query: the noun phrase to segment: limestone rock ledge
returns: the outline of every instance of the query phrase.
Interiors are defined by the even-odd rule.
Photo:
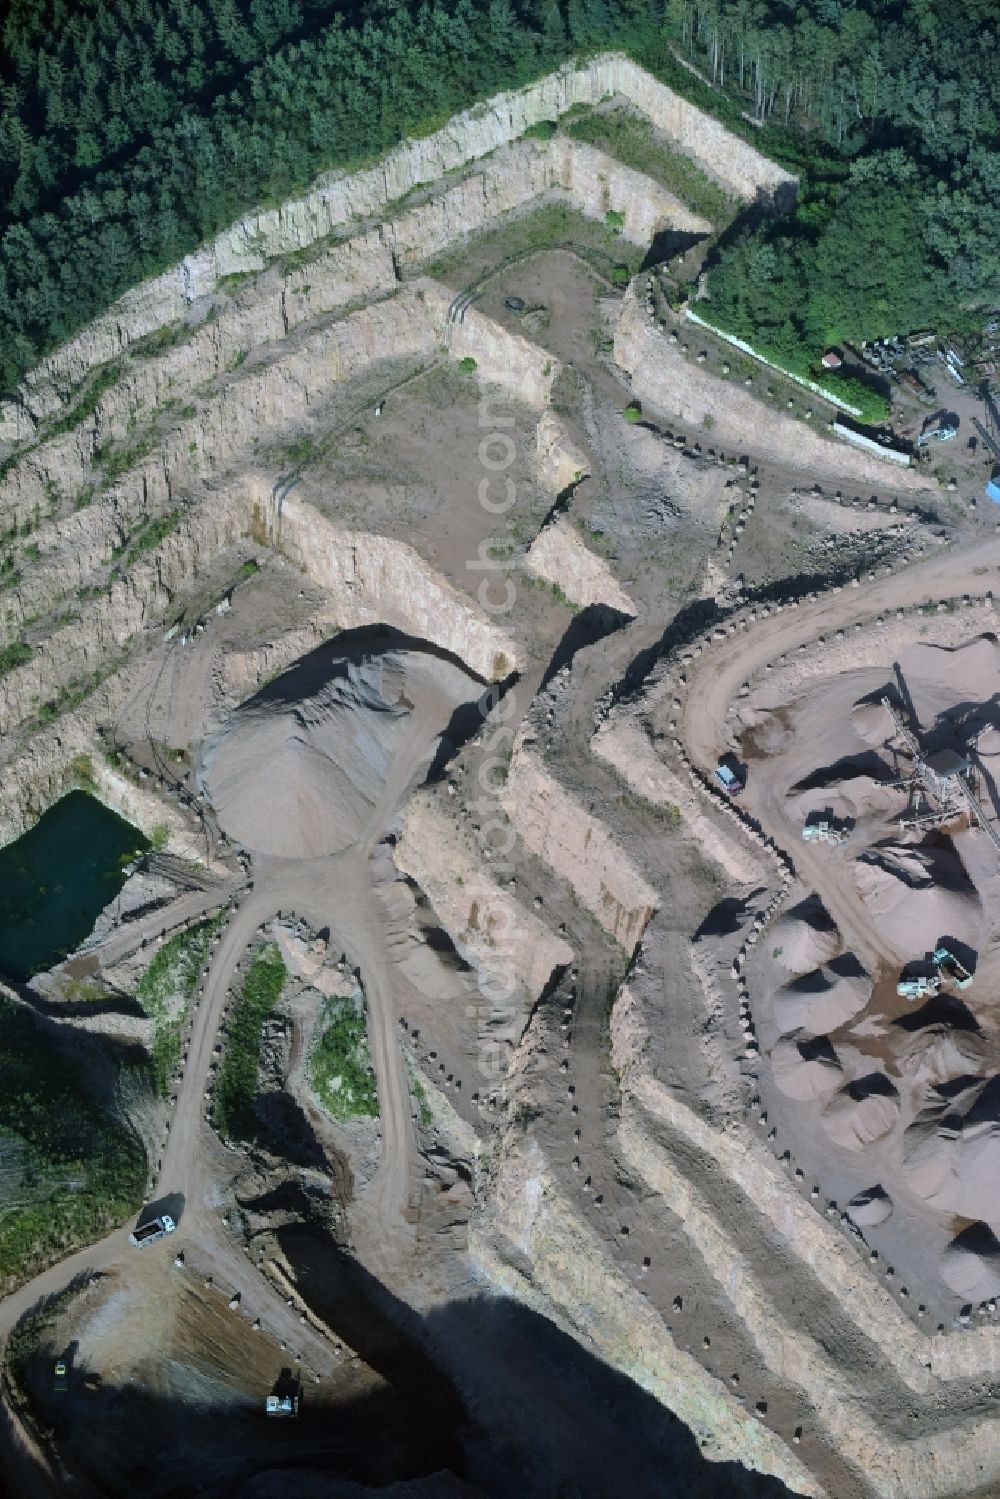
[[[780,1478],[793,1492],[818,1498],[826,1493],[779,1437],[743,1409],[727,1389],[674,1343],[656,1312],[634,1287],[616,1272],[599,1240],[576,1215],[555,1184],[537,1141],[511,1137],[506,1141],[488,1209],[470,1223],[469,1250],[473,1262],[495,1289],[507,1294],[554,1321],[671,1410],[691,1429],[706,1460],[733,1461]]]
[[[569,600],[581,608],[602,605],[630,618],[636,615],[636,606],[619,584],[605,561],[590,551],[570,522],[561,516],[542,530],[528,551],[525,561],[529,570],[544,580],[559,587]]]
[[[657,892],[646,881],[602,823],[585,811],[546,769],[524,739],[516,748],[501,800],[504,808],[527,848],[543,860],[572,887],[580,901],[630,954],[659,903]]]
[[[409,801],[402,830],[394,850],[394,864],[422,888],[462,956],[472,963],[487,991],[512,972],[526,992],[528,1003],[534,1003],[558,968],[568,966],[574,958],[571,947],[499,885],[429,796],[418,793]]]

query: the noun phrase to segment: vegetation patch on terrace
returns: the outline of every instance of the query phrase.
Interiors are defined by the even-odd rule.
[[[727,318],[708,302],[698,301],[696,319],[723,336],[742,339],[752,357],[788,376],[797,383],[814,387],[817,393],[828,397],[833,404],[847,407],[861,422],[876,425],[886,422],[890,410],[888,398],[875,385],[850,373],[826,369],[802,347],[782,352],[755,341],[752,345],[732,327],[727,326]]]
[[[317,1036],[309,1058],[309,1078],[312,1089],[323,1106],[336,1120],[345,1121],[360,1117],[377,1117],[379,1112],[376,1083],[367,1038],[365,998],[363,989],[359,985],[350,996],[327,999],[324,1004]]]
[[[720,227],[730,220],[738,206],[731,197],[687,156],[667,143],[648,120],[624,104],[606,110],[577,105],[562,117],[561,125],[567,136],[591,145],[626,165],[658,182],[690,208]]]
[[[225,910],[185,932],[175,934],[160,947],[137,985],[136,996],[154,1026],[150,1055],[155,1085],[159,1094],[165,1096],[178,1064],[181,1052],[181,1032],[192,1002],[199,978],[207,962],[213,937],[226,914]]]
[[[223,1139],[235,1140],[251,1138],[255,1132],[253,1102],[257,1092],[260,1057],[265,1023],[279,1002],[288,975],[276,943],[270,941],[260,948],[251,961],[241,992],[234,1005],[229,1022],[224,1057],[218,1076],[212,1106],[212,1124]]]
[[[437,279],[454,280],[470,289],[485,284],[505,268],[537,252],[560,247],[572,250],[609,282],[624,285],[638,269],[644,254],[640,248],[623,239],[608,224],[590,219],[566,204],[553,202],[506,218],[500,226],[487,226],[420,269]]]

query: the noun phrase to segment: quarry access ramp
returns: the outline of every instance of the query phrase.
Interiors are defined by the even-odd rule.
[[[969,593],[973,576],[980,591],[1000,584],[1000,537],[950,548],[901,572],[860,586],[820,595],[806,610],[782,610],[757,619],[745,633],[728,638],[690,664],[683,706],[678,719],[678,733],[693,763],[710,774],[717,762],[726,710],[739,693],[741,684],[783,655],[820,637],[896,609],[960,599]]]
[[[386,1251],[403,1235],[413,1145],[408,1086],[402,1057],[396,1038],[392,981],[378,911],[371,864],[365,849],[353,848],[317,861],[267,861],[255,874],[254,885],[222,931],[209,966],[195,1016],[184,1075],[175,1106],[172,1126],[156,1175],[156,1192],[184,1194],[186,1206],[178,1234],[218,1216],[212,1204],[215,1172],[202,1143],[213,1055],[240,959],[261,928],[280,913],[293,913],[318,931],[329,930],[331,945],[346,953],[350,963],[359,969],[368,999],[369,1041],[377,1079],[383,1147],[378,1170],[363,1198],[366,1210],[376,1214],[383,1226]]]

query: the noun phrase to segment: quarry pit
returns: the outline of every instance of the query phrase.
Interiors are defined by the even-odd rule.
[[[398,1483],[414,1494],[621,1493],[706,1495],[971,1496],[1000,1484],[996,1059],[994,902],[1000,545],[990,521],[926,478],[836,440],[804,402],[767,400],[657,301],[660,265],[721,231],[659,182],[570,139],[557,124],[572,106],[631,108],[740,205],[781,203],[795,180],[620,57],[605,57],[494,102],[370,171],[319,183],[309,197],[244,222],[54,354],[4,416],[3,526],[39,516],[2,629],[28,655],[0,678],[5,842],[16,843],[69,790],[99,798],[148,841],[81,946],[40,971],[5,975],[4,1002],[74,1063],[82,1091],[141,1145],[147,1164],[133,1206],[175,1217],[174,1234],[139,1251],[116,1216],[36,1246],[31,1274],[5,1269],[5,1475],[48,1491],[176,1493],[177,1466],[151,1470],[121,1432],[138,1419],[169,1451],[193,1409],[205,1493],[358,1494]],[[929,759],[949,750],[982,807],[928,821],[899,719]],[[944,944],[973,979],[909,1004],[896,983]],[[113,358],[119,375],[81,422],[60,431],[68,397]],[[266,1395],[292,1384],[301,1394],[299,1423],[267,1422]],[[742,767],[744,794],[729,799],[713,776],[722,756]],[[50,1364],[72,1347],[70,1400],[50,1389]],[[821,819],[844,839],[802,838]]]

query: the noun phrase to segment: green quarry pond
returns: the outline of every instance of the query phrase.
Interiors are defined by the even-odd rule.
[[[89,934],[101,910],[116,896],[124,884],[123,865],[149,845],[143,834],[84,791],[72,791],[55,803],[27,833],[0,851],[0,974],[22,981],[66,956]]]

